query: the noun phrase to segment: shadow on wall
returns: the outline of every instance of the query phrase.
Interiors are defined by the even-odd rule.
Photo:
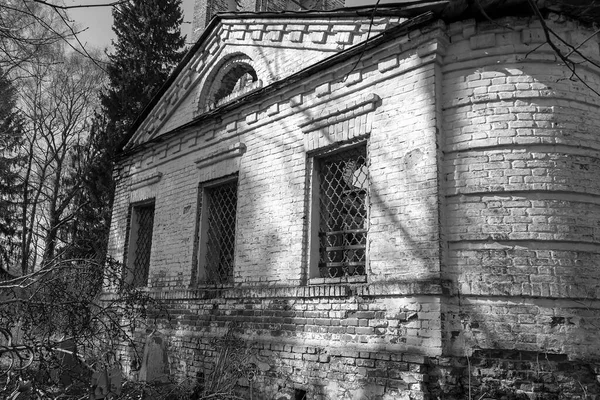
[[[371,253],[372,264],[377,266],[369,271],[371,280],[402,279],[424,279],[439,277],[439,247],[437,181],[435,158],[435,134],[420,148],[408,150],[400,158],[385,153],[385,149],[377,149],[377,163],[386,167],[374,169],[371,173],[373,177],[370,188],[371,230],[376,233],[372,237],[378,237],[377,246]],[[290,205],[289,214],[279,216],[276,210],[269,208],[268,201],[263,201],[264,193],[257,190],[251,194],[253,206],[245,209],[245,219],[251,222],[255,216],[263,220],[276,222],[270,234],[242,237],[238,253],[243,263],[258,259],[269,275],[266,280],[290,275],[283,269],[286,264],[298,263],[287,250],[299,247],[306,249],[308,240],[306,226],[309,213],[308,197],[304,188],[308,186],[310,180],[305,166],[307,150],[297,145],[304,143],[304,134],[299,131],[300,137],[291,137],[271,134],[260,143],[268,143],[271,155],[266,157],[273,161],[270,167],[276,174],[273,184],[280,186],[280,194],[293,192],[292,196],[281,196],[303,199],[302,203]],[[273,131],[298,132],[297,125],[317,119],[318,107],[308,108],[273,127]],[[402,187],[382,179],[390,170],[395,178],[401,177]],[[279,227],[281,218],[290,218],[290,231]],[[290,182],[288,177],[298,175],[301,169],[305,177],[302,181]],[[435,102],[434,94],[423,85],[423,96],[431,97],[431,103]],[[245,186],[254,186],[247,174],[242,174]],[[302,243],[288,239],[301,237],[299,221],[303,224]],[[406,191],[403,186],[410,187],[409,192],[399,198],[392,193]],[[270,74],[274,74],[279,65],[275,62],[270,64]],[[333,144],[337,139],[323,133],[326,140]],[[429,170],[426,178],[419,174],[423,167]],[[350,60],[345,67],[348,72],[356,60]],[[390,197],[395,197],[396,205],[388,204]],[[376,118],[385,118],[385,114],[377,112]],[[402,101],[408,102],[412,99],[405,95]],[[375,87],[374,92],[385,89]],[[392,104],[382,106],[391,109]],[[389,259],[397,260],[391,265]],[[305,253],[303,260],[309,258]],[[434,126],[429,131],[436,131]],[[383,140],[378,136],[377,141]]]
[[[443,277],[451,280],[456,290],[455,304],[449,306],[446,331],[449,355],[471,357],[471,373],[482,395],[486,390],[485,381],[491,382],[490,391],[499,383],[485,368],[516,371],[506,378],[507,390],[523,391],[533,395],[539,391],[575,395],[598,392],[598,384],[589,379],[593,367],[585,361],[599,357],[600,346],[594,338],[600,323],[600,307],[596,289],[600,281],[597,266],[600,254],[600,185],[596,177],[600,169],[600,142],[596,133],[600,120],[600,98],[575,79],[565,66],[554,63],[554,55],[545,47],[529,56],[505,63],[457,70],[446,75],[444,83],[444,116],[445,136],[443,173],[445,185],[446,221],[444,232],[448,240],[448,263]],[[582,68],[587,84],[600,85],[600,76]],[[572,382],[580,382],[578,387],[568,388],[558,381]],[[518,388],[517,379],[527,380],[527,387]],[[579,371],[572,360],[582,360]]]

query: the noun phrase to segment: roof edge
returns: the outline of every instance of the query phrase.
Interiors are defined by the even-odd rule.
[[[254,19],[258,18],[275,19],[298,18],[305,19],[319,17],[344,17],[349,18],[358,16],[365,17],[391,16],[414,17],[431,9],[439,13],[449,4],[450,0],[437,0],[425,3],[417,2],[401,7],[396,6],[390,7],[364,7],[346,8],[338,10],[322,11],[282,12],[258,12],[224,13],[218,14],[213,17],[193,46],[189,49],[175,69],[171,73],[165,82],[138,116],[129,128],[125,137],[119,145],[118,154],[124,152],[127,145],[137,130],[166,92],[175,81],[177,77],[194,56],[198,50],[213,31],[223,20],[250,18]]]
[[[280,89],[286,86],[331,66],[332,65],[361,53],[368,49],[372,48],[398,35],[423,26],[435,19],[436,15],[434,12],[428,11],[410,19],[367,40],[333,55],[287,77],[237,99],[198,116],[191,121],[172,130],[167,133],[152,139],[137,146],[124,150],[121,155],[123,157],[133,154],[143,149],[152,144],[159,143],[184,130],[197,125],[203,121],[216,117],[220,114],[233,109],[256,98]],[[447,3],[447,0],[435,3]]]

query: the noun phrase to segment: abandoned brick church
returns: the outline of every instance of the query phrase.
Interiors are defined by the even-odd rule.
[[[214,358],[213,340],[231,331],[252,350],[253,379],[239,379],[240,392],[260,399],[591,399],[600,397],[600,99],[599,34],[580,11],[589,1],[540,1],[538,15],[526,0],[423,1],[350,8],[333,0],[277,2],[245,0],[240,3],[199,0],[196,6],[197,42],[137,122],[115,170],[117,182],[110,241],[111,255],[126,265],[123,278],[167,304],[170,319],[157,319],[152,328],[166,340],[168,374],[179,379],[208,375]],[[570,69],[547,42],[547,34],[573,63]]]

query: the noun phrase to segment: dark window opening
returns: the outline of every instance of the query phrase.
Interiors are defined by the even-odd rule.
[[[305,390],[299,389],[295,389],[294,394],[294,400],[305,400],[307,399],[306,392]]]
[[[318,159],[319,198],[319,270],[320,276],[325,278],[350,276],[366,274],[367,213],[368,170],[367,165],[366,146],[361,146]]]
[[[250,65],[242,63],[237,63],[231,67],[231,68],[222,78],[221,84],[215,94],[214,99],[215,104],[233,93],[241,91],[257,80],[257,75],[253,68]]]
[[[125,283],[137,287],[142,287],[148,285],[148,280],[152,242],[154,216],[155,208],[154,203],[132,206],[130,213],[127,243],[129,243],[125,253],[125,262],[126,270],[124,276]]]
[[[198,233],[197,237],[198,243],[198,281],[209,283],[230,283],[233,279],[233,274],[235,247],[236,214],[237,204],[237,178],[218,185],[200,187],[198,210],[199,210]]]

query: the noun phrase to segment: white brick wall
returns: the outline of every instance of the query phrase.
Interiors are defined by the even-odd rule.
[[[462,310],[462,327],[474,321],[476,328],[464,331],[459,329],[467,344],[448,343],[458,355],[466,350],[462,347],[508,346],[525,350],[546,349],[552,352],[583,355],[588,351],[597,352],[598,348],[588,340],[584,320],[577,320],[584,325],[564,327],[570,333],[562,339],[554,335],[559,331],[541,315],[553,315],[562,320],[576,317],[568,302],[560,299],[594,297],[599,276],[594,267],[600,246],[598,224],[600,205],[597,178],[600,143],[595,133],[599,124],[600,99],[580,83],[570,80],[571,71],[556,62],[556,56],[547,45],[531,52],[545,40],[539,24],[523,19],[511,19],[512,33],[486,23],[468,27],[459,23],[450,26],[451,42],[442,69],[444,74],[443,91],[445,154],[442,169],[445,183],[446,225],[444,235],[448,241],[448,257],[443,274],[457,284],[457,290],[466,298]],[[570,22],[550,23],[559,35],[566,38],[582,35],[585,30]],[[578,70],[590,85],[599,86],[600,75],[583,66]],[[586,54],[598,60],[598,48],[590,48]],[[558,299],[554,303],[536,302],[535,297]],[[497,303],[487,300],[487,296],[502,300]],[[522,320],[521,315],[530,315],[529,321]],[[457,325],[449,324],[448,330],[457,329]]]
[[[371,163],[370,269],[368,274],[373,281],[399,277],[427,277],[439,270],[438,253],[437,183],[434,73],[432,64],[419,65],[419,57],[407,52],[399,55],[400,59],[413,58],[408,72],[400,67],[377,70],[378,60],[363,56],[360,69],[355,69],[351,74],[360,74],[361,79],[348,86],[346,76],[356,61],[350,60],[327,76],[327,82],[319,75],[286,90],[257,106],[250,104],[223,116],[219,128],[211,122],[188,132],[179,145],[179,137],[146,152],[140,167],[132,177],[145,174],[149,167],[162,173],[162,179],[149,190],[156,196],[155,240],[152,254],[151,281],[155,275],[164,280],[188,279],[191,272],[197,189],[199,183],[234,171],[219,163],[198,170],[193,161],[238,142],[244,143],[247,149],[239,160],[239,191],[235,283],[293,284],[304,278],[306,258],[304,254],[307,206],[307,150],[332,146],[328,130],[310,131],[317,115],[337,119],[341,135],[332,140],[342,141],[369,137],[369,156]],[[293,109],[289,102],[300,89],[303,104]],[[337,109],[345,103],[346,107],[328,117],[324,112]],[[237,128],[229,133],[225,126],[231,126],[234,120]],[[327,93],[320,89],[324,83],[330,88]],[[367,101],[357,109],[354,104]],[[165,159],[155,154],[168,154]],[[190,150],[188,143],[196,143]]]
[[[377,297],[383,309],[395,306],[385,298],[410,298],[411,304],[437,304],[400,343],[388,335],[351,339],[407,352],[424,345],[426,354],[463,356],[476,347],[564,353],[579,357],[591,352],[597,357],[599,348],[591,339],[598,312],[595,302],[582,313],[575,302],[596,297],[600,275],[596,267],[600,250],[600,188],[596,179],[600,168],[598,135],[600,100],[579,83],[564,79],[570,76],[546,48],[530,53],[540,40],[538,25],[522,19],[513,19],[514,32],[500,26],[470,21],[449,25],[433,24],[365,51],[358,63],[354,57],[195,125],[177,135],[152,144],[123,163],[113,214],[110,248],[113,255],[122,260],[128,204],[156,196],[156,215],[149,285],[186,291],[191,281],[198,183],[239,171],[239,181],[234,284],[243,287],[303,287],[308,276],[308,160],[314,152],[354,140],[368,140],[370,181],[367,285],[351,285],[356,291],[356,299]],[[396,291],[394,284],[442,277],[447,292],[410,297],[416,293]],[[289,341],[318,340],[326,344],[340,339],[316,328],[310,331],[289,333]],[[131,182],[158,172],[162,174],[160,181],[130,192]],[[325,286],[309,286],[308,299],[314,302],[336,290]],[[185,123],[194,107],[182,102],[170,121]],[[588,37],[590,32],[571,23],[555,24],[554,29],[565,34],[579,28],[578,37]],[[247,150],[239,156],[222,159],[216,156],[241,143]],[[599,85],[600,73],[581,67],[588,83]],[[259,53],[263,48],[250,49],[251,35],[244,35],[238,50]],[[286,52],[281,67],[294,62],[293,52]],[[228,53],[235,44],[228,43],[218,55]],[[269,338],[270,331],[256,328],[256,333]],[[196,160],[216,159],[198,168]],[[556,321],[578,321],[570,325],[558,326]],[[591,56],[598,58],[597,49],[590,48]],[[234,300],[227,307],[243,307]]]

